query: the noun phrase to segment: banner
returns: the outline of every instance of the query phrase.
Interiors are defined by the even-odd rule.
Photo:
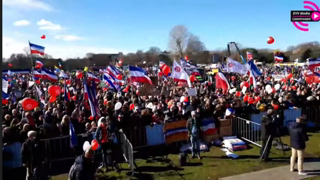
[[[272,78],[276,81],[280,81],[285,78],[285,75],[272,75]]]
[[[227,58],[227,64],[226,66],[227,72],[239,73],[240,74],[246,75],[248,71],[247,67],[244,65],[230,58]]]

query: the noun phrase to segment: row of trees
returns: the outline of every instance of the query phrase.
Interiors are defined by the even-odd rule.
[[[190,32],[185,26],[181,25],[172,28],[169,34],[169,51],[164,51],[157,47],[150,47],[150,49],[146,51],[138,50],[134,53],[124,54],[121,53],[117,54],[94,54],[89,52],[84,58],[78,58],[68,59],[64,61],[61,59],[55,59],[48,55],[41,57],[37,57],[32,59],[38,59],[45,63],[45,67],[51,67],[58,66],[59,62],[65,69],[75,69],[82,68],[86,66],[105,66],[110,63],[114,63],[116,59],[123,59],[125,64],[138,65],[145,61],[149,64],[158,64],[158,61],[161,60],[170,65],[173,59],[178,59],[187,55],[191,59],[196,63],[205,64],[212,63],[213,56],[214,58],[221,62],[224,56],[230,56],[236,60],[241,61],[239,54],[234,47],[230,46],[230,55],[227,48],[213,51],[209,51],[199,37]],[[300,45],[288,47],[287,51],[277,53],[284,57],[284,61],[287,62],[293,61],[297,59],[303,61],[311,57],[320,57],[320,42],[308,42]],[[7,64],[12,64],[11,69],[21,69],[30,68],[31,64],[29,50],[26,49],[24,54],[12,54],[8,60],[2,62],[3,69],[9,68]],[[274,50],[266,49],[245,48],[241,44],[237,44],[243,56],[245,56],[247,51],[252,52],[255,60],[265,63],[274,63]]]

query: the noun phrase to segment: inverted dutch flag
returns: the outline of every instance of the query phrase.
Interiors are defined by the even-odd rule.
[[[33,75],[35,79],[43,78],[42,77],[42,75],[41,70],[34,70]]]
[[[108,71],[111,76],[116,77],[117,77],[117,75],[121,74],[121,71],[116,68],[115,66],[109,65],[106,70],[107,71]]]
[[[247,69],[252,71],[252,75],[256,77],[259,76],[263,75],[262,74],[258,68],[256,66],[252,60],[251,60],[246,63]]]
[[[115,84],[114,85],[115,79],[113,81],[112,78],[108,73],[104,73],[103,79],[107,84],[108,82],[109,86],[117,91],[118,91],[119,87],[118,89]]]
[[[150,78],[146,75],[144,70],[138,67],[130,66],[129,65],[130,76],[130,80],[131,82],[146,83],[152,84],[152,82]]]
[[[274,59],[276,62],[283,62],[284,58],[280,56],[276,55],[275,54]]]
[[[69,124],[69,128],[70,142],[70,147],[72,148],[78,145],[78,141],[76,133],[73,125],[71,121]]]
[[[311,72],[315,72],[318,67],[320,67],[320,60],[313,59],[309,59],[308,66],[308,68]]]
[[[254,87],[255,90],[257,88],[257,84],[256,79],[252,72],[252,70],[250,70],[248,71],[249,75],[250,85],[251,83]]]
[[[38,68],[42,68],[44,66],[43,62],[39,61],[41,60],[36,60],[36,67]]]
[[[96,92],[95,83],[92,83],[92,84],[91,88],[86,82],[86,80],[84,80],[85,91],[87,92],[88,99],[90,107],[91,113],[92,116],[95,117],[100,117],[101,115],[98,107],[98,103],[96,97]]]
[[[58,81],[58,76],[54,73],[48,70],[43,68],[41,72],[42,78],[42,79],[46,79],[52,81]]]
[[[70,97],[71,99],[69,91],[66,84],[66,79],[64,82],[64,100],[66,101],[70,101]]]
[[[31,43],[29,41],[30,50],[31,54],[37,54],[44,55],[45,47]]]
[[[88,80],[96,82],[96,83],[100,83],[100,79],[90,72],[87,73],[88,76]]]

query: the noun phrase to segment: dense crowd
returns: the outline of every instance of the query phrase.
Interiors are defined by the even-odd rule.
[[[188,96],[187,88],[169,78],[158,77],[158,82],[156,88],[160,93],[155,95],[140,95],[137,84],[123,84],[118,92],[110,88],[101,87],[98,83],[96,97],[101,116],[92,118],[89,101],[84,95],[83,80],[70,73],[68,87],[71,99],[66,101],[62,92],[53,103],[49,102],[50,97],[47,91],[50,85],[59,85],[63,89],[66,81],[51,82],[44,80],[29,87],[29,81],[33,79],[31,75],[22,75],[16,74],[9,78],[16,81],[8,89],[10,96],[8,102],[2,106],[2,114],[3,144],[7,145],[16,142],[24,143],[32,137],[38,139],[46,139],[70,134],[70,122],[74,127],[76,134],[96,132],[99,127],[98,122],[100,117],[105,117],[111,133],[126,127],[151,125],[164,122],[190,118],[192,113],[196,119],[213,118],[217,127],[219,127],[219,120],[230,114],[226,114],[227,109],[232,109],[232,113],[241,117],[246,117],[250,114],[273,109],[279,111],[313,105],[320,105],[320,83],[306,83],[304,67],[261,67],[262,75],[256,78],[258,88],[254,89],[251,83],[246,90],[243,90],[242,83],[248,81],[248,76],[230,73],[225,73],[230,85],[229,93],[216,88],[214,81],[195,82],[191,83],[197,92],[196,96]],[[25,111],[22,107],[20,101],[26,97],[38,100],[43,98],[46,103],[42,103],[32,111]],[[272,78],[272,74],[282,74],[291,74],[291,77],[276,81]],[[28,161],[29,157],[27,153],[23,158],[23,163]],[[266,91],[267,84],[273,88],[271,92]],[[150,69],[148,75],[157,74]],[[93,72],[97,77],[101,76],[100,72]],[[44,96],[39,97],[38,88]],[[20,95],[14,94],[18,91],[23,93]]]

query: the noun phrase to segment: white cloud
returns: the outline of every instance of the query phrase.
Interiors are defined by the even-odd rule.
[[[52,6],[40,0],[3,0],[3,5],[6,6],[14,7],[24,9],[37,9],[46,11],[50,11],[53,10]]]
[[[38,24],[36,25],[40,26],[39,29],[44,30],[60,30],[62,29],[61,25],[52,23],[51,21],[48,21],[44,19],[42,19],[36,23]]]
[[[121,53],[126,53],[130,52],[126,50],[121,50],[112,48],[108,48],[95,46],[89,46],[67,45],[58,45],[48,44],[42,43],[41,45],[45,47],[46,47],[45,52],[46,53],[54,57],[55,58],[59,58],[63,59],[72,58],[83,57],[88,53],[116,53],[123,52]],[[3,36],[2,52],[3,50],[2,57],[4,58],[8,58],[14,53],[24,53],[24,49],[28,46],[28,42],[21,42],[15,39],[7,37]]]
[[[56,39],[67,41],[75,41],[83,39],[83,38],[73,35],[56,35],[55,38]]]
[[[20,21],[16,21],[12,24],[15,26],[27,26],[31,23],[29,21],[25,20],[18,20]]]

